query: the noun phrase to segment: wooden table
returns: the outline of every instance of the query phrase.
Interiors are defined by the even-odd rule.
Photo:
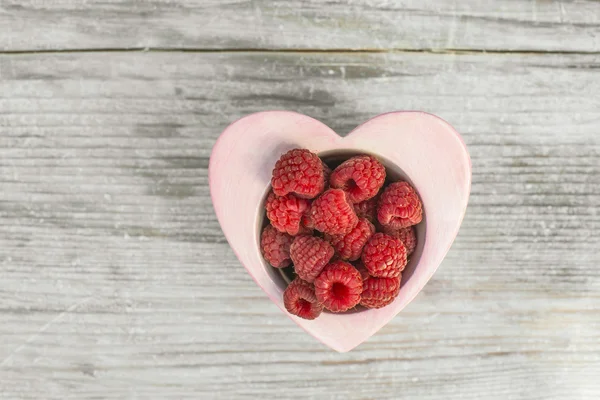
[[[255,1],[233,0],[0,0],[0,397],[8,399],[409,399],[596,399],[600,398],[600,2],[593,0],[473,0]],[[311,115],[343,134],[375,114],[398,109],[420,109],[440,115],[462,132],[473,160],[473,185],[469,208],[457,240],[436,275],[414,302],[376,335],[350,353],[337,354],[309,337],[279,311],[250,279],[224,239],[212,208],[207,181],[208,156],[217,137],[230,122],[250,112],[284,108]]]

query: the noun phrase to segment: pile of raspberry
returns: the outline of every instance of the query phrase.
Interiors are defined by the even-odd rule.
[[[422,204],[414,188],[407,181],[387,182],[385,168],[375,157],[368,155],[354,156],[344,161],[333,170],[315,154],[305,149],[293,149],[281,156],[274,168],[271,181],[272,189],[266,199],[266,215],[270,223],[262,231],[260,244],[263,256],[269,264],[276,268],[285,268],[293,265],[295,277],[283,293],[284,306],[292,314],[307,319],[316,319],[324,309],[337,313],[344,312],[359,306],[370,308],[380,308],[392,303],[399,293],[402,273],[417,244],[415,225],[422,221]]]

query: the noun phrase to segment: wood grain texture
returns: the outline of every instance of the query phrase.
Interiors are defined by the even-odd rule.
[[[427,49],[438,51],[449,49],[591,52],[600,52],[600,3],[595,0],[512,0],[508,1],[486,0],[443,1],[431,0],[332,0],[328,1],[314,0],[271,1],[267,0],[156,0],[150,1],[128,0],[5,0],[0,3],[0,49],[7,51],[54,49],[126,48],[249,49]]]
[[[6,399],[187,399],[322,398],[519,399],[597,399],[600,395],[600,252],[600,216],[599,55],[301,54],[255,53],[127,53],[0,55],[0,394]],[[473,158],[472,198],[459,237],[438,272],[414,302],[378,334],[349,354],[335,354],[308,336],[277,310],[247,275],[224,240],[212,209],[207,182],[208,157],[220,130],[244,114],[266,109],[291,109],[316,117],[343,134],[373,115],[393,109],[420,109],[440,115],[462,132]]]

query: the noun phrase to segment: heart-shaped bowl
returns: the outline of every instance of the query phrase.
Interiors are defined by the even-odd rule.
[[[212,151],[209,168],[209,183],[214,208],[224,234],[233,250],[250,275],[280,309],[302,328],[326,345],[340,352],[349,351],[367,339],[387,323],[412,301],[430,279],[447,253],[457,234],[467,206],[471,183],[471,163],[466,147],[459,134],[445,121],[429,113],[408,111],[382,114],[360,125],[345,137],[341,137],[326,125],[305,115],[286,111],[269,111],[248,115],[230,125],[220,136]],[[356,154],[372,154],[385,165],[390,178],[407,180],[415,187],[423,203],[424,219],[417,227],[418,246],[403,274],[400,293],[393,303],[380,309],[367,309],[342,314],[324,313],[315,320],[305,320],[289,314],[285,309],[282,296],[286,286],[283,276],[263,259],[259,246],[260,234],[264,221],[264,200],[270,188],[271,171],[282,153],[294,148],[306,148],[325,158],[345,157]]]

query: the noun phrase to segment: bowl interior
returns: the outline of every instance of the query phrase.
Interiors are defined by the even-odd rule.
[[[426,238],[426,204],[423,204],[423,221],[415,226],[417,238],[417,246],[409,258],[409,261],[402,274],[401,287],[408,283],[413,275],[419,263],[423,250]],[[287,286],[295,277],[292,267],[282,268],[275,268],[270,265],[261,257],[264,269],[275,285],[283,292]],[[377,154],[370,154],[378,159],[386,167],[386,180],[385,185],[398,181],[406,181],[410,183],[419,194],[419,189],[411,180],[403,170],[393,163]],[[353,156],[371,153],[365,152],[358,152],[355,150],[336,150],[317,153],[319,156],[332,170],[344,161]],[[266,217],[265,208],[266,199],[271,189],[270,185],[265,188],[260,208],[257,211],[257,239],[256,248],[260,253],[260,235],[265,226],[269,223]],[[367,308],[359,307],[346,313],[367,311]]]

